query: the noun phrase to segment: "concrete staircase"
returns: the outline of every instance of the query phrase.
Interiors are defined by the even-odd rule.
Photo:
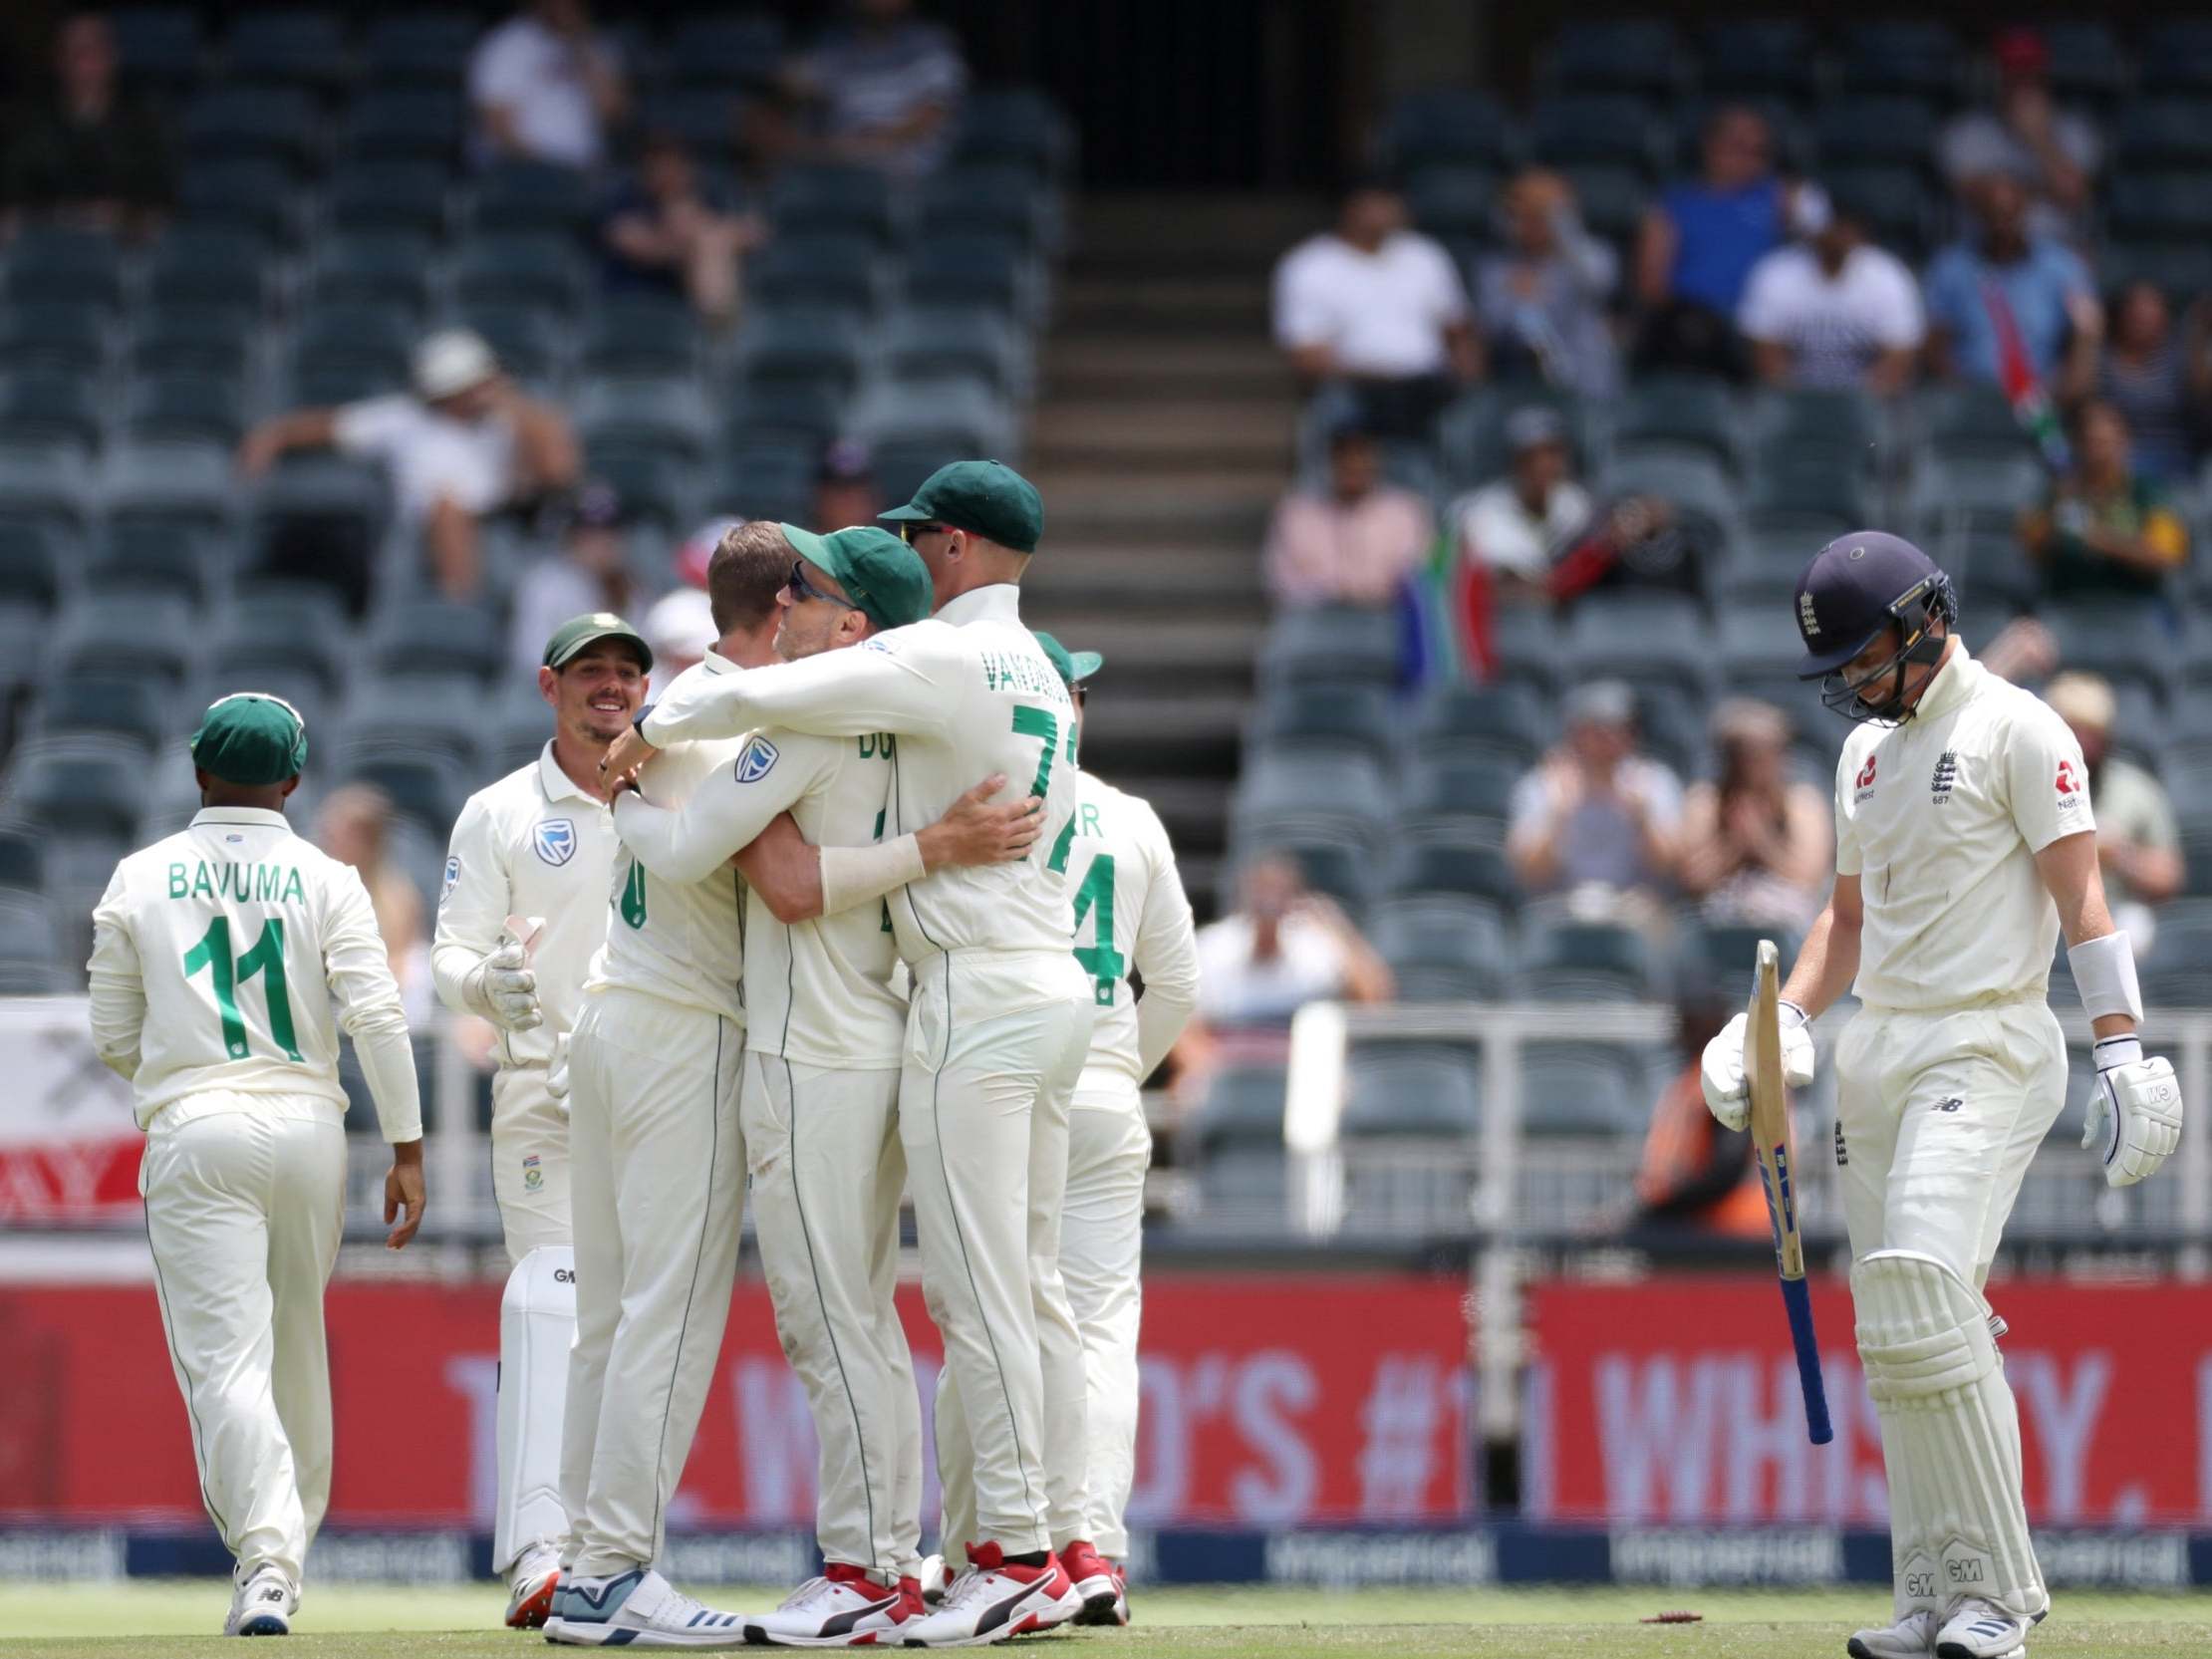
[[[1040,391],[1025,465],[1046,502],[1047,545],[1026,579],[1025,616],[1075,649],[1098,649],[1108,660],[1087,713],[1083,764],[1152,801],[1167,824],[1195,902],[1209,915],[1266,608],[1257,557],[1267,514],[1292,471],[1296,395],[1268,335],[1268,274],[1281,249],[1321,220],[1319,208],[1291,197],[1112,194],[1083,200],[1040,365]]]

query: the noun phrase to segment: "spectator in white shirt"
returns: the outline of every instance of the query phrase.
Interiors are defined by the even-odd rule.
[[[1682,786],[1668,767],[1636,752],[1633,692],[1618,682],[1591,682],[1576,689],[1565,701],[1566,737],[1515,787],[1506,852],[1521,882],[1532,892],[1590,893],[1605,905],[1619,902],[1623,914],[1653,913],[1675,877],[1682,806]]]
[[[1756,370],[1765,384],[1831,390],[1857,387],[1884,398],[1906,389],[1925,335],[1925,316],[1916,279],[1900,259],[1866,241],[1863,215],[1856,204],[1805,190],[1799,196],[1798,224],[1806,239],[1766,253],[1752,270],[1738,315],[1738,327],[1752,345]]]
[[[1457,384],[1475,379],[1482,371],[1481,351],[1462,277],[1442,245],[1407,226],[1403,198],[1385,182],[1360,182],[1346,192],[1336,228],[1304,240],[1280,259],[1273,278],[1274,336],[1302,380],[1310,385],[1343,384],[1353,396],[1360,423],[1383,435],[1426,438],[1434,417]]]
[[[418,346],[413,358],[414,393],[389,395],[333,408],[300,409],[265,421],[248,432],[240,447],[239,466],[249,476],[258,476],[285,452],[326,447],[381,461],[390,471],[402,523],[419,535],[443,594],[460,601],[476,598],[481,586],[480,519],[496,510],[575,486],[580,456],[573,431],[562,413],[521,393],[502,373],[486,342],[467,330],[433,333]]]
[[[955,122],[968,77],[958,39],[945,25],[913,17],[912,0],[852,0],[848,21],[832,30],[785,78],[792,94],[817,107],[822,149],[832,158],[874,165],[902,179],[922,176],[940,164],[951,147]]]
[[[1592,519],[1593,505],[1589,492],[1572,477],[1566,421],[1552,409],[1536,404],[1514,411],[1505,424],[1505,437],[1511,455],[1510,472],[1455,502],[1449,516],[1459,556],[1487,572],[1497,598],[1507,601],[1547,598],[1547,581],[1554,560],[1576,542]]]
[[[529,6],[483,37],[471,58],[467,91],[477,124],[471,146],[478,162],[507,158],[534,160],[585,169],[597,167],[605,153],[605,132],[623,119],[628,97],[618,53],[612,43],[594,32],[586,0],[533,0]]]

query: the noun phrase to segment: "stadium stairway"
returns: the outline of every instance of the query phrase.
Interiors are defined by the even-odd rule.
[[[1300,198],[1132,193],[1091,196],[1082,201],[1045,346],[1028,461],[1047,506],[1048,552],[1031,574],[1031,620],[1075,649],[1099,649],[1109,664],[1086,720],[1085,764],[1156,804],[1179,850],[1181,868],[1202,916],[1209,915],[1266,611],[1258,554],[1267,514],[1292,473],[1296,390],[1268,339],[1268,276],[1279,251],[1320,221],[1320,211]]]

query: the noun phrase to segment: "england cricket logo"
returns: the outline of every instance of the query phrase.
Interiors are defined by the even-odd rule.
[[[577,834],[573,820],[566,818],[542,820],[535,827],[533,842],[535,852],[542,861],[553,867],[563,866],[573,858],[577,849]]]
[[[1949,804],[1957,773],[1958,763],[1956,751],[1945,750],[1935,764],[1931,782],[1931,799],[1939,806]]]

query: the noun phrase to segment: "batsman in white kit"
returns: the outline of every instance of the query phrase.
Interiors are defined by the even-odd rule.
[[[1073,957],[1092,984],[1097,1013],[1090,1047],[1070,1105],[1068,1170],[1060,1243],[1061,1273],[1081,1336],[1087,1387],[1084,1459],[1085,1523],[1080,1538],[1060,1544],[1060,1558],[1085,1606],[1075,1622],[1120,1625],[1129,1623],[1125,1568],[1128,1545],[1125,1514],[1134,1474],[1140,1391],[1138,1356],[1144,1188],[1153,1144],[1139,1089],[1180,1035],[1197,1006],[1198,965],[1193,921],[1166,829],[1148,802],[1117,789],[1086,768],[1079,774],[1077,810],[1048,851],[1047,868],[1066,875],[1075,932]],[[936,1418],[947,1539],[970,1535],[975,1524],[965,1412],[956,1371],[941,1372]],[[1035,638],[1068,687],[1080,734],[1088,681],[1104,664],[1096,652],[1071,653],[1042,631]],[[1128,982],[1133,968],[1143,981],[1141,998]]]
[[[920,1233],[926,1299],[961,1377],[974,1448],[977,1529],[966,1573],[937,1611],[904,1626],[909,1645],[972,1645],[1068,1621],[1083,1604],[1052,1551],[1084,1532],[1082,1348],[1058,1269],[1060,1214],[1067,1173],[1067,1111],[1093,1025],[1093,988],[1072,960],[1064,878],[1034,858],[985,868],[940,870],[900,888],[890,907],[897,947],[915,976],[900,1082],[900,1129]],[[939,469],[893,514],[931,572],[938,611],[932,620],[807,660],[673,689],[609,756],[612,768],[660,743],[771,724],[838,738],[888,732],[895,738],[887,834],[929,823],[982,774],[1008,774],[1014,794],[1045,801],[1041,838],[1049,845],[1075,809],[1072,707],[1065,686],[1018,618],[1018,581],[1041,534],[1042,506],[1028,481],[997,462],[968,460]]]
[[[645,639],[615,614],[597,613],[571,619],[549,639],[538,674],[539,691],[555,712],[555,732],[537,758],[468,798],[452,829],[432,949],[435,987],[449,1009],[480,1015],[497,1031],[491,1139],[493,1185],[510,1268],[501,1305],[493,1570],[509,1581],[505,1624],[522,1629],[542,1625],[550,1609],[568,1525],[559,1486],[561,1436],[576,1303],[571,1228],[568,1108],[547,1086],[548,1074],[569,1041],[590,960],[605,941],[616,840],[597,761],[641,706],[654,659]]]
[[[1800,577],[1795,601],[1806,679],[1823,679],[1823,701],[1861,724],[1846,741],[1836,779],[1836,876],[1830,902],[1809,931],[1782,996],[1785,1078],[1803,1087],[1815,1066],[1808,1021],[1850,987],[1862,1004],[1836,1044],[1840,1168],[1860,1362],[1881,1426],[1891,1516],[1894,1622],[1850,1637],[1852,1659],[2018,1659],[2051,1604],[2027,1529],[2018,1417],[1996,1342],[2005,1329],[1982,1290],[2028,1165],[2060,1113],[2069,1069],[2061,1030],[2045,996],[2059,933],[2094,1032],[2097,1079],[2083,1139],[2114,1188],[2151,1176],[2179,1144],[2183,1106],[2169,1061],[2142,1054],[2142,1006],[2131,948],[2107,916],[2083,760],[2071,731],[2044,702],[1977,664],[1958,635],[1951,582],[1916,546],[1871,530],[1829,542]],[[1702,1063],[1707,1104],[1732,1129],[1748,1121],[1743,1014],[1709,1044]]]
[[[367,893],[357,873],[292,833],[282,812],[306,759],[306,734],[296,710],[275,696],[241,691],[211,705],[190,740],[203,806],[186,829],[123,859],[96,910],[89,1006],[96,1052],[134,1085],[136,1116],[146,1137],[140,1178],[161,1316],[186,1413],[204,1503],[236,1564],[225,1635],[286,1635],[300,1600],[304,1559],[326,1509],[331,1477],[331,1405],[322,1298],[343,1232],[346,1095],[338,1077],[338,1022],[351,1038],[395,1161],[384,1186],[389,1246],[402,1248],[419,1228],[424,1202],[417,1080],[401,998]]]

